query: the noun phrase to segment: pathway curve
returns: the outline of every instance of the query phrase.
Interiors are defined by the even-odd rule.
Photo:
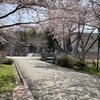
[[[68,69],[59,67],[48,63],[37,60],[37,58],[35,57],[13,57],[13,58],[17,63],[18,64],[21,71],[28,84],[29,87],[35,100],[100,100],[100,78],[95,76],[92,76],[87,74],[75,72]]]

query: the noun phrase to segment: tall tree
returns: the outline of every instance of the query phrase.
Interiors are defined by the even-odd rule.
[[[54,36],[50,31],[49,29],[45,29],[44,32],[44,39],[46,40],[46,44],[49,52],[55,52],[55,43]]]

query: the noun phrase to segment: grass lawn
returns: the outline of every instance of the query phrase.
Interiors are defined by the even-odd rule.
[[[81,69],[74,67],[74,70],[79,72],[86,73],[93,75],[97,75],[100,76],[100,63],[99,66],[99,71],[96,70],[96,66],[91,65],[90,63],[91,61],[89,63],[85,68]]]
[[[13,69],[12,65],[2,65],[1,63],[0,68],[0,98],[3,98],[5,100],[12,100],[12,94],[13,88],[14,88],[16,84],[15,85],[15,80],[14,76]]]

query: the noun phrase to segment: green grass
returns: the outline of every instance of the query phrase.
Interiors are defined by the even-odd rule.
[[[80,72],[89,74],[93,75],[97,75],[100,76],[100,63],[99,66],[99,71],[96,70],[96,66],[90,65],[88,64],[85,68],[81,69],[74,67],[74,70]]]
[[[15,85],[15,80],[13,70],[12,65],[0,65],[0,93],[7,92],[8,91],[12,91],[16,84]]]

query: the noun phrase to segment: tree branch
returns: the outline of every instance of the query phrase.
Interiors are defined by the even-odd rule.
[[[88,52],[96,42],[97,42],[98,38],[94,40],[94,41],[90,46],[85,52]]]
[[[100,6],[100,4],[95,1],[91,0],[91,2],[96,4],[96,5]]]
[[[27,22],[15,23],[13,24],[0,26],[0,29],[4,28],[9,27],[15,26],[23,24],[37,24],[51,20],[63,18],[66,18],[64,17],[56,17],[52,18],[39,21],[33,22]]]
[[[26,6],[22,5],[24,6],[18,5],[15,9],[8,13],[0,17],[0,19],[2,19],[10,15],[20,9],[24,8]]]
[[[89,41],[91,36],[95,29],[94,29],[89,35],[87,40],[84,46],[85,49]]]

